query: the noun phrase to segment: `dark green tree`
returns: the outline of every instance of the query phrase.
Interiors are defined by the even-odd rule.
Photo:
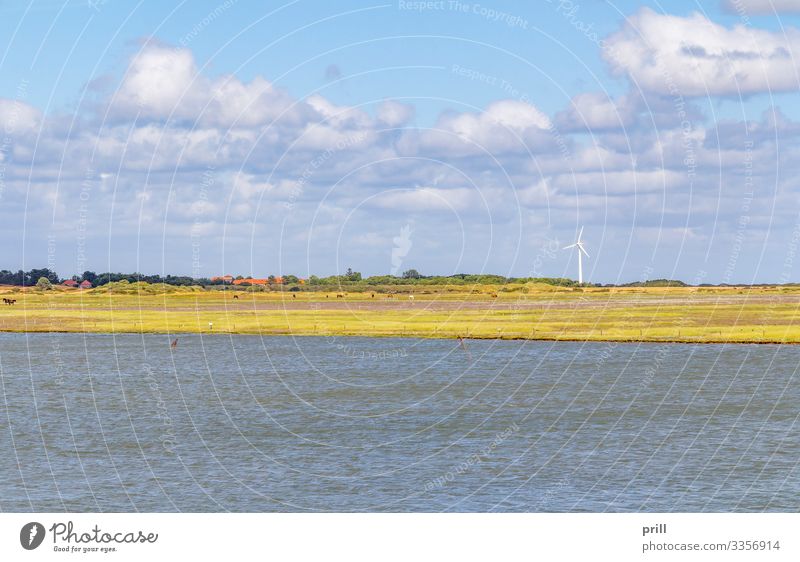
[[[24,285],[29,286],[34,286],[41,277],[45,277],[53,284],[57,284],[61,281],[56,273],[47,268],[43,268],[41,269],[32,269],[25,274]]]
[[[348,268],[345,274],[345,276],[346,280],[355,282],[360,281],[361,281],[362,277],[360,272],[356,272],[351,269],[353,268]]]

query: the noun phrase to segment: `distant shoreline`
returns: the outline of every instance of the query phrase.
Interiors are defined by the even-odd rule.
[[[550,341],[623,343],[742,344],[800,344],[800,288],[777,287],[708,289],[695,287],[623,288],[569,288],[527,284],[499,288],[492,286],[421,288],[402,293],[372,292],[243,292],[180,290],[159,291],[157,287],[144,284],[133,287],[123,284],[106,288],[83,290],[32,290],[0,291],[0,296],[14,304],[0,304],[0,332],[16,333],[199,334],[234,334],[271,336],[370,337],[374,338],[403,337],[419,338]]]
[[[0,292],[1,297],[13,300],[15,304],[0,304],[0,332],[25,333],[237,334],[270,336],[387,337],[590,342],[627,343],[800,344],[800,288],[589,288],[562,288],[530,284],[498,290],[493,286],[474,286],[468,292],[457,286],[403,293],[358,292],[251,292],[234,294],[223,291],[183,291],[153,292],[153,287],[115,292],[104,289],[36,291],[32,289]]]
[[[167,338],[176,338],[192,336],[237,336],[317,338],[367,338],[379,340],[386,339],[402,339],[459,340],[459,336],[412,334],[377,334],[357,333],[335,334],[272,332],[268,333],[248,332],[175,332],[119,331],[115,332],[54,330],[42,331],[23,331],[0,329],[0,333],[35,335],[59,335],[74,334],[104,336],[139,335],[165,336]],[[735,341],[726,340],[652,339],[584,339],[549,337],[545,336],[535,338],[511,336],[492,337],[488,336],[464,336],[460,339],[467,341],[518,341],[568,343],[605,343],[631,345],[635,344],[714,345],[800,345],[800,341],[735,340]]]

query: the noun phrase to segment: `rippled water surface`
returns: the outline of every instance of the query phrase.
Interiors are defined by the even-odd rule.
[[[0,334],[0,511],[288,511],[797,511],[800,507],[800,387],[797,374],[800,347],[471,341],[399,339],[181,336],[175,349],[165,335]]]

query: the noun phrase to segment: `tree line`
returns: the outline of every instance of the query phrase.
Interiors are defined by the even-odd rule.
[[[458,274],[446,276],[424,276],[414,269],[405,270],[400,276],[388,275],[371,276],[364,278],[361,273],[348,268],[344,274],[321,277],[312,274],[305,283],[305,290],[322,290],[335,287],[366,288],[378,286],[405,285],[495,285],[527,283],[531,282],[568,287],[578,287],[577,281],[565,278],[535,277],[508,277],[490,274]],[[77,282],[89,281],[95,288],[113,282],[126,281],[130,283],[141,282],[179,286],[200,286],[205,287],[225,285],[223,279],[197,278],[186,276],[165,275],[147,275],[139,273],[96,273],[92,271],[86,271],[79,275],[75,275],[70,278]],[[0,285],[35,286],[43,278],[54,284],[62,283],[65,279],[60,279],[57,273],[47,268],[35,269],[27,271],[19,270],[15,272],[0,269]],[[282,285],[277,284],[277,280],[273,275],[268,278],[270,285],[281,286],[297,290],[302,281],[298,276],[286,274],[282,276]],[[656,279],[643,282],[628,283],[620,286],[686,286],[682,281],[663,279]],[[236,279],[245,279],[240,274]],[[586,283],[585,286],[600,286]]]
[[[306,283],[307,288],[317,287],[342,286],[410,285],[436,285],[453,284],[458,285],[539,282],[555,285],[570,286],[577,285],[574,281],[564,278],[519,278],[485,274],[458,274],[447,276],[425,276],[414,270],[407,270],[400,276],[387,275],[373,276],[364,278],[360,272],[349,269],[342,275],[335,275],[324,277],[313,275],[309,277]],[[138,273],[121,273],[84,271],[82,275],[75,275],[70,278],[77,282],[88,281],[96,287],[113,282],[126,281],[130,283],[143,282],[154,284],[160,283],[178,286],[212,286],[225,284],[223,280],[170,275],[162,276],[157,274],[149,275]],[[0,285],[35,286],[42,277],[53,284],[59,284],[66,280],[59,277],[57,273],[47,268],[35,268],[28,271],[18,271],[0,270]],[[294,275],[282,275],[283,286],[292,286],[300,284],[300,278]],[[276,282],[276,278],[270,275],[269,282]],[[241,275],[236,279],[244,279]]]
[[[32,269],[26,272],[22,270],[15,272],[7,270],[0,270],[0,284],[6,285],[27,286],[32,286],[36,285],[39,279],[43,277],[47,279],[54,284],[60,283],[61,281],[58,275],[53,271],[47,268],[41,269]]]
[[[148,275],[137,273],[96,273],[92,271],[86,271],[81,275],[75,275],[70,278],[76,282],[89,281],[94,286],[101,286],[111,282],[126,280],[131,283],[141,281],[151,283],[162,283],[181,286],[194,285],[206,286],[219,283],[205,278],[195,278],[187,276],[159,275]],[[29,286],[35,286],[43,277],[53,284],[59,284],[66,280],[59,277],[57,273],[47,268],[38,269],[34,268],[28,271],[19,270],[15,272],[7,270],[0,270],[0,285]]]

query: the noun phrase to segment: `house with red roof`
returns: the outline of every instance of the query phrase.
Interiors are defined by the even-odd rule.
[[[79,285],[79,288],[82,289],[88,289],[92,288],[92,283],[87,280],[83,280]]]
[[[72,279],[67,279],[69,280],[65,280],[62,284],[64,286],[73,288],[78,287],[78,282]]]
[[[244,279],[237,279],[233,281],[233,285],[241,285],[245,284],[254,285],[268,285],[268,279],[242,278]]]

